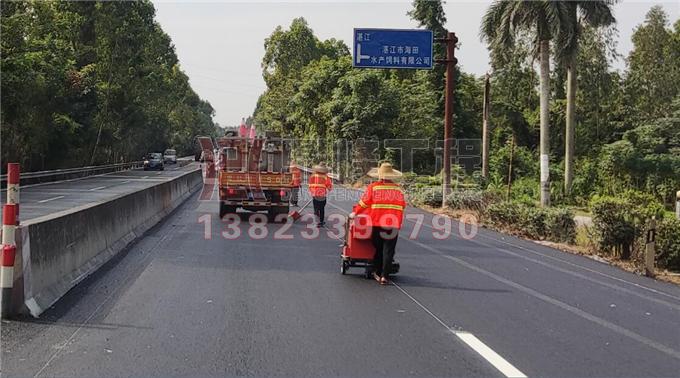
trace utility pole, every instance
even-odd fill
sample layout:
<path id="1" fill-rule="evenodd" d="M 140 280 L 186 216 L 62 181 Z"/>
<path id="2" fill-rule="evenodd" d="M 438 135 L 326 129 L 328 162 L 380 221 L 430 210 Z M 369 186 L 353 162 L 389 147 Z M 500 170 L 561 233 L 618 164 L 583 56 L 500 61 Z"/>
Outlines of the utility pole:
<path id="1" fill-rule="evenodd" d="M 457 62 L 455 55 L 455 49 L 458 39 L 454 32 L 447 32 L 446 38 L 437 38 L 437 42 L 446 44 L 446 60 L 437 59 L 435 63 L 446 64 L 445 102 L 444 142 L 443 161 L 444 168 L 442 184 L 442 207 L 446 207 L 446 200 L 447 196 L 450 192 L 451 174 L 450 154 L 452 137 L 453 121 L 453 107 L 454 101 L 455 79 L 454 75 Z"/>
<path id="2" fill-rule="evenodd" d="M 482 136 L 482 177 L 488 178 L 489 172 L 489 140 L 488 136 L 489 130 L 490 97 L 490 82 L 489 75 L 487 72 L 485 79 L 484 95 L 483 104 L 483 113 Z"/>

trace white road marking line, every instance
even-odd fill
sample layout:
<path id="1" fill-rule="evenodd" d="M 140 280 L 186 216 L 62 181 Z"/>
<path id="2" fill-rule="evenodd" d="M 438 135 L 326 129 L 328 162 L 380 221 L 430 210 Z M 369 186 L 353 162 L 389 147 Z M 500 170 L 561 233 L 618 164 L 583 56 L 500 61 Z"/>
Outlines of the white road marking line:
<path id="1" fill-rule="evenodd" d="M 145 179 L 149 177 L 150 176 L 143 176 L 142 179 Z"/>
<path id="2" fill-rule="evenodd" d="M 677 305 L 644 295 L 628 289 L 614 285 L 567 270 L 520 254 L 515 253 L 503 248 L 498 247 L 472 239 L 465 239 L 465 240 L 509 254 L 547 267 L 607 287 L 664 305 L 679 309 Z M 478 233 L 477 236 L 485 239 L 494 241 L 529 252 L 533 254 L 566 264 L 610 279 L 619 282 L 628 284 L 637 288 L 680 301 L 680 297 L 620 278 L 556 257 L 552 256 L 512 243 L 508 242 Z M 435 229 L 426 223 L 421 224 L 433 230 Z M 417 220 L 405 218 L 416 224 Z M 455 221 L 456 219 L 448 217 Z"/>
<path id="3" fill-rule="evenodd" d="M 542 301 L 556 306 L 571 313 L 626 337 L 630 338 L 658 351 L 680 360 L 680 352 L 672 348 L 641 335 L 630 330 L 601 318 L 542 293 L 533 289 L 510 280 L 465 261 L 459 258 L 454 257 L 427 245 L 400 235 L 400 238 L 406 241 L 417 245 L 435 254 L 457 263 L 469 269 L 512 287 Z M 335 207 L 345 212 L 345 210 L 331 204 L 331 206 Z"/>
<path id="4" fill-rule="evenodd" d="M 504 284 L 514 288 L 539 300 L 553 305 L 614 332 L 632 339 L 677 359 L 680 359 L 680 352 L 672 348 L 618 325 L 554 298 L 533 289 L 510 280 L 458 258 L 454 257 L 427 245 L 400 235 L 400 238 L 417 245 L 435 254 L 459 264 L 471 270 Z"/>
<path id="5" fill-rule="evenodd" d="M 452 331 L 455 335 L 490 363 L 497 369 L 507 377 L 526 378 L 526 375 L 520 371 L 499 355 L 471 333 L 458 331 Z"/>
<path id="6" fill-rule="evenodd" d="M 21 185 L 21 189 L 24 189 L 33 187 L 44 186 L 62 183 L 68 182 L 79 181 L 97 177 L 111 175 L 111 174 L 120 172 L 122 171 L 116 171 L 114 172 L 110 172 L 101 174 L 91 175 L 70 179 L 61 180 L 42 183 L 25 185 Z M 6 191 L 6 187 L 0 190 L 1 191 Z M 130 169 L 133 170 L 137 170 L 140 168 Z"/>
<path id="7" fill-rule="evenodd" d="M 518 378 L 526 378 L 527 376 L 490 348 L 471 333 L 450 327 L 425 306 L 397 284 L 392 282 L 393 285 L 429 315 L 450 332 L 456 336 L 498 370 L 507 377 Z"/>
<path id="8" fill-rule="evenodd" d="M 56 197 L 55 197 L 43 200 L 37 201 L 39 203 L 43 203 L 59 199 L 66 197 L 64 196 L 58 196 Z"/>
<path id="9" fill-rule="evenodd" d="M 102 187 L 98 187 L 90 189 L 88 190 L 93 191 L 98 190 L 106 188 L 106 186 L 100 186 Z"/>
<path id="10" fill-rule="evenodd" d="M 126 180 L 120 183 L 126 184 L 124 183 L 128 183 L 132 180 Z"/>
<path id="11" fill-rule="evenodd" d="M 453 328 L 444 323 L 440 318 L 396 283 L 392 281 L 391 284 L 399 290 L 430 316 L 450 332 L 456 336 L 498 370 L 507 377 L 518 378 L 526 378 L 527 376 L 490 348 L 471 333 Z M 343 212 L 347 213 L 345 210 L 334 205 L 330 205 Z"/>

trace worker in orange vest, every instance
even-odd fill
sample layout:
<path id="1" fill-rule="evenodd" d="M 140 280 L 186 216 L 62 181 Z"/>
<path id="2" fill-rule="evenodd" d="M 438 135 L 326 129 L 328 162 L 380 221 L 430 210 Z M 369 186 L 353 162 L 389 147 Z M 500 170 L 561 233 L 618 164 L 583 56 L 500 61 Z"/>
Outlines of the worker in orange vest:
<path id="1" fill-rule="evenodd" d="M 360 201 L 355 206 L 349 218 L 353 218 L 358 215 L 367 216 L 368 223 L 372 228 L 372 241 L 376 251 L 373 262 L 374 270 L 374 278 L 383 285 L 388 283 L 397 243 L 399 230 L 402 226 L 404 210 L 406 204 L 403 193 L 399 185 L 395 182 L 402 177 L 402 173 L 392 167 L 391 163 L 384 163 L 368 172 L 368 176 L 379 179 L 367 187 Z"/>
<path id="2" fill-rule="evenodd" d="M 325 223 L 325 209 L 327 193 L 332 189 L 332 181 L 328 176 L 328 168 L 325 163 L 322 162 L 312 167 L 313 174 L 308 178 L 308 185 L 313 201 L 314 212 L 318 219 L 317 227 L 322 227 Z"/>
<path id="3" fill-rule="evenodd" d="M 295 161 L 291 161 L 289 169 L 292 174 L 292 187 L 290 200 L 290 204 L 294 206 L 298 206 L 298 202 L 299 192 L 301 184 L 301 172 L 300 168 L 296 165 Z"/>

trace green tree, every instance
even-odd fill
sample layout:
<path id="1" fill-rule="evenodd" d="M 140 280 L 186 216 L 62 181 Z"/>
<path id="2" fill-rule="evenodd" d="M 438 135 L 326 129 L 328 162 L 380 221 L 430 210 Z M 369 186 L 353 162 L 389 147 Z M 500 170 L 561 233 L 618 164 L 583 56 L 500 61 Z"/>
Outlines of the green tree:
<path id="1" fill-rule="evenodd" d="M 174 145 L 180 154 L 192 151 L 191 143 L 196 134 L 211 133 L 214 129 L 212 119 L 213 111 L 209 104 L 201 100 L 191 88 L 185 74 L 181 71 L 171 40 L 154 20 L 155 9 L 150 1 L 114 2 L 18 1 L 2 2 L 0 67 L 3 73 L 0 121 L 3 130 L 2 159 L 21 162 L 24 170 L 47 169 L 138 159 L 150 149 L 159 151 Z"/>
<path id="2" fill-rule="evenodd" d="M 680 33 L 680 21 L 676 21 L 674 32 L 668 29 L 668 16 L 661 6 L 653 6 L 648 13 L 644 23 L 635 30 L 632 37 L 633 47 L 627 59 L 629 70 L 625 80 L 626 101 L 631 110 L 628 115 L 634 124 L 668 116 L 671 102 L 680 92 L 680 46 L 678 42 Z"/>
<path id="3" fill-rule="evenodd" d="M 496 0 L 489 7 L 482 20 L 481 31 L 482 38 L 487 41 L 492 49 L 498 49 L 502 50 L 511 48 L 518 37 L 529 34 L 534 41 L 538 51 L 540 66 L 540 120 L 541 206 L 549 206 L 550 202 L 549 169 L 549 121 L 550 111 L 549 107 L 550 99 L 550 41 L 559 34 L 568 11 L 568 7 L 564 2 L 544 1 L 508 1 Z"/>
<path id="4" fill-rule="evenodd" d="M 349 50 L 345 44 L 333 39 L 321 42 L 313 33 L 304 18 L 297 18 L 292 21 L 289 29 L 285 30 L 279 25 L 265 41 L 265 52 L 262 63 L 263 76 L 268 88 L 258 101 L 255 113 L 256 123 L 266 129 L 276 130 L 288 134 L 292 133 L 295 126 L 288 116 L 296 111 L 291 101 L 299 89 L 299 83 L 304 67 L 325 55 L 331 59 L 349 55 Z"/>
<path id="5" fill-rule="evenodd" d="M 562 30 L 558 35 L 557 51 L 558 59 L 563 60 L 566 66 L 567 78 L 566 122 L 565 141 L 565 160 L 564 187 L 566 195 L 570 193 L 573 179 L 573 168 L 574 146 L 577 76 L 576 67 L 579 45 L 583 27 L 588 26 L 596 28 L 610 25 L 615 22 L 611 7 L 614 1 L 609 0 L 599 1 L 587 0 L 566 2 L 566 15 L 561 23 Z"/>
<path id="6" fill-rule="evenodd" d="M 447 21 L 443 7 L 444 1 L 440 0 L 413 0 L 412 5 L 412 9 L 406 13 L 411 19 L 418 22 L 418 26 L 432 31 L 435 37 L 441 38 L 446 37 L 447 30 L 444 25 Z M 440 94 L 443 96 L 445 74 L 445 65 L 436 65 L 429 76 L 432 83 Z M 434 43 L 434 56 L 443 59 L 446 57 L 446 49 L 444 44 Z M 443 97 L 441 97 L 439 101 L 443 112 Z"/>

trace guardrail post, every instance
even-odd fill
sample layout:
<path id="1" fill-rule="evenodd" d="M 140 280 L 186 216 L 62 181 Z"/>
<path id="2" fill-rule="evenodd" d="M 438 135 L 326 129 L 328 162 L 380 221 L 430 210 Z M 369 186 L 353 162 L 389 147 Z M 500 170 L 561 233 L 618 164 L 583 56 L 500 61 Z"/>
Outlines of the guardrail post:
<path id="1" fill-rule="evenodd" d="M 680 192 L 679 190 L 676 194 L 676 218 L 679 219 L 680 219 Z"/>
<path id="2" fill-rule="evenodd" d="M 656 220 L 654 216 L 649 222 L 646 240 L 645 254 L 644 258 L 645 264 L 645 272 L 646 276 L 651 277 L 655 277 L 655 247 L 656 225 Z"/>
<path id="3" fill-rule="evenodd" d="M 7 188 L 7 198 L 6 203 L 16 205 L 16 224 L 19 225 L 19 200 L 20 178 L 20 165 L 17 163 L 8 163 Z"/>
<path id="4" fill-rule="evenodd" d="M 11 303 L 11 294 L 13 286 L 14 277 L 13 273 L 14 269 L 14 262 L 16 251 L 16 242 L 15 233 L 17 220 L 16 217 L 17 204 L 5 204 L 3 208 L 3 213 L 2 217 L 3 221 L 2 232 L 2 255 L 0 259 L 0 318 L 7 318 L 9 315 L 9 311 Z"/>

